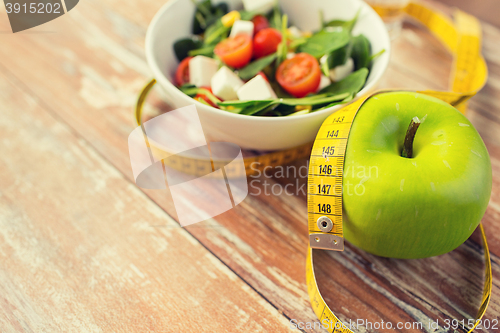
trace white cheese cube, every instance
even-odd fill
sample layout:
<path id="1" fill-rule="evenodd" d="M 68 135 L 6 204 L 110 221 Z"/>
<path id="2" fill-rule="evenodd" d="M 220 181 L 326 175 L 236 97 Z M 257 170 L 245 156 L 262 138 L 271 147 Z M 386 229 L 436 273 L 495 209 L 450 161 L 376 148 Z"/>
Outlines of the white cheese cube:
<path id="1" fill-rule="evenodd" d="M 217 72 L 211 79 L 211 86 L 213 94 L 225 100 L 234 100 L 238 98 L 236 91 L 244 85 L 244 82 L 232 71 L 226 67 L 221 67 Z"/>
<path id="2" fill-rule="evenodd" d="M 218 70 L 218 66 L 217 61 L 211 58 L 203 56 L 196 56 L 189 61 L 189 67 L 190 83 L 198 87 L 210 87 L 212 78 Z"/>
<path id="3" fill-rule="evenodd" d="M 343 79 L 353 72 L 354 68 L 354 63 L 352 58 L 349 58 L 344 65 L 341 65 L 334 68 L 330 70 L 330 78 L 334 81 L 339 81 Z"/>
<path id="4" fill-rule="evenodd" d="M 288 32 L 290 36 L 296 39 L 302 37 L 303 34 L 302 33 L 297 27 L 293 26 L 292 26 L 288 28 Z"/>
<path id="5" fill-rule="evenodd" d="M 247 11 L 254 12 L 257 14 L 265 14 L 269 12 L 274 6 L 275 2 L 275 0 L 243 0 L 244 9 Z"/>
<path id="6" fill-rule="evenodd" d="M 261 76 L 257 75 L 237 90 L 237 95 L 240 100 L 255 100 L 276 99 L 277 97 L 275 93 L 269 83 Z"/>
<path id="7" fill-rule="evenodd" d="M 230 37 L 233 37 L 239 34 L 245 34 L 249 36 L 251 38 L 253 37 L 254 23 L 250 21 L 237 20 L 233 25 L 231 30 Z"/>
<path id="8" fill-rule="evenodd" d="M 320 83 L 318 88 L 317 91 L 318 91 L 330 85 L 331 83 L 331 82 L 330 78 L 324 75 L 321 75 Z"/>

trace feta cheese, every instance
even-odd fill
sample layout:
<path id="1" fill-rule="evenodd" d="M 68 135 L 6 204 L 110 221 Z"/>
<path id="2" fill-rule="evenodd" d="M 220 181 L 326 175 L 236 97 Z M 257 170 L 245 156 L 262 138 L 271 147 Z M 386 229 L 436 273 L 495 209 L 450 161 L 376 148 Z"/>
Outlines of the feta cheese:
<path id="1" fill-rule="evenodd" d="M 237 95 L 240 100 L 255 100 L 276 99 L 277 97 L 275 93 L 269 83 L 261 76 L 257 75 L 237 90 Z"/>
<path id="2" fill-rule="evenodd" d="M 318 91 L 330 85 L 331 83 L 331 82 L 330 78 L 324 75 L 321 75 L 320 83 L 318 88 L 317 91 Z"/>
<path id="3" fill-rule="evenodd" d="M 247 11 L 254 12 L 257 14 L 265 14 L 269 12 L 274 6 L 275 2 L 275 0 L 243 0 L 244 9 Z"/>
<path id="4" fill-rule="evenodd" d="M 251 38 L 253 37 L 254 23 L 250 21 L 246 21 L 240 20 L 234 23 L 231 30 L 230 37 L 233 37 L 239 34 L 245 34 L 249 36 Z"/>
<path id="5" fill-rule="evenodd" d="M 211 58 L 203 56 L 196 56 L 189 61 L 189 67 L 190 83 L 198 87 L 207 86 L 205 87 L 210 87 L 212 78 L 218 70 L 218 66 L 217 61 Z"/>
<path id="6" fill-rule="evenodd" d="M 212 77 L 211 82 L 211 86 L 213 94 L 225 100 L 234 100 L 238 98 L 236 91 L 244 85 L 244 82 L 232 71 L 228 68 L 224 66 L 218 70 L 216 74 Z"/>
<path id="7" fill-rule="evenodd" d="M 351 73 L 353 72 L 354 68 L 354 63 L 352 58 L 349 58 L 344 65 L 341 65 L 334 68 L 330 70 L 330 78 L 334 81 L 339 81 L 346 77 Z"/>
<path id="8" fill-rule="evenodd" d="M 288 54 L 287 52 L 286 59 L 290 59 L 294 57 L 295 57 L 296 53 L 292 52 L 289 52 Z"/>

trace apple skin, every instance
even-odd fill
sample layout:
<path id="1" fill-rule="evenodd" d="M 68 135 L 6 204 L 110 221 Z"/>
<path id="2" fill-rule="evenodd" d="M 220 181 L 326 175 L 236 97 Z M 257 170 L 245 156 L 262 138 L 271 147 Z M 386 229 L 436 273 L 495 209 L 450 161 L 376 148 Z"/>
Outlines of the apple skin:
<path id="1" fill-rule="evenodd" d="M 376 95 L 368 100 L 360 109 L 352 125 L 345 157 L 343 187 L 343 222 L 345 239 L 354 245 L 368 252 L 379 256 L 405 259 L 430 257 L 446 253 L 454 249 L 467 240 L 481 221 L 489 201 L 492 185 L 492 170 L 488 152 L 480 136 L 468 119 L 452 106 L 438 99 L 413 92 L 390 92 Z M 403 158 L 401 154 L 405 135 L 411 120 L 415 116 L 426 119 L 417 130 L 414 141 L 412 158 Z"/>

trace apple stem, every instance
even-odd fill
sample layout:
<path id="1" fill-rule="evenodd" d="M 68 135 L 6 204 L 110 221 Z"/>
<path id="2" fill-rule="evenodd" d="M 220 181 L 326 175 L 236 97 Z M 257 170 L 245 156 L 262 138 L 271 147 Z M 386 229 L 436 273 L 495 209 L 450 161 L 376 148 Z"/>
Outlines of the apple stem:
<path id="1" fill-rule="evenodd" d="M 415 135 L 418 128 L 422 122 L 419 118 L 415 116 L 411 121 L 406 133 L 402 153 L 402 157 L 408 158 L 412 158 L 413 154 L 413 144 Z"/>

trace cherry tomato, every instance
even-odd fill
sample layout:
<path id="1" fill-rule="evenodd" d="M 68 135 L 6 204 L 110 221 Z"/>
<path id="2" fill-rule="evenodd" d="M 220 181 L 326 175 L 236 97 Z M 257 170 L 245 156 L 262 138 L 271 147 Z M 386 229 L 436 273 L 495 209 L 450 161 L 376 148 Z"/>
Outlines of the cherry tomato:
<path id="1" fill-rule="evenodd" d="M 179 65 L 176 71 L 175 78 L 175 83 L 179 86 L 189 82 L 190 78 L 189 73 L 189 61 L 194 57 L 188 57 L 184 59 L 183 59 Z"/>
<path id="2" fill-rule="evenodd" d="M 254 36 L 260 31 L 269 27 L 269 24 L 267 18 L 262 15 L 257 15 L 252 18 L 252 22 L 254 23 L 254 30 L 253 34 Z"/>
<path id="3" fill-rule="evenodd" d="M 272 28 L 267 28 L 258 32 L 255 36 L 253 42 L 253 48 L 254 48 L 253 52 L 254 58 L 260 58 L 275 52 L 282 39 L 281 33 L 277 30 Z"/>
<path id="4" fill-rule="evenodd" d="M 239 34 L 237 35 L 226 39 L 217 44 L 214 50 L 214 53 L 221 58 L 222 61 L 227 65 L 234 68 L 241 68 L 248 64 L 251 59 L 252 55 L 252 43 L 251 39 L 248 35 L 244 34 Z"/>
<path id="5" fill-rule="evenodd" d="M 299 53 L 292 58 L 284 61 L 278 68 L 276 75 L 276 79 L 281 86 L 290 94 L 298 98 L 306 96 L 307 94 L 315 92 L 319 86 L 321 77 L 321 71 L 317 60 L 313 56 L 306 53 Z"/>

